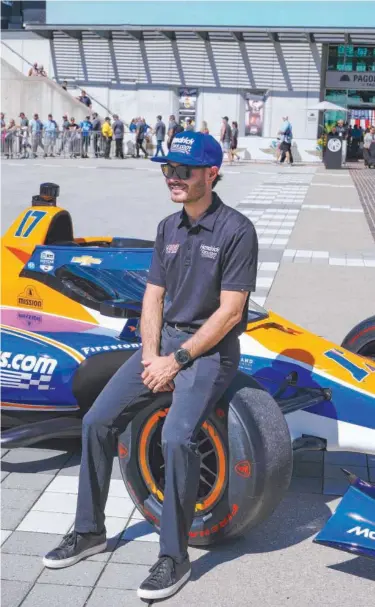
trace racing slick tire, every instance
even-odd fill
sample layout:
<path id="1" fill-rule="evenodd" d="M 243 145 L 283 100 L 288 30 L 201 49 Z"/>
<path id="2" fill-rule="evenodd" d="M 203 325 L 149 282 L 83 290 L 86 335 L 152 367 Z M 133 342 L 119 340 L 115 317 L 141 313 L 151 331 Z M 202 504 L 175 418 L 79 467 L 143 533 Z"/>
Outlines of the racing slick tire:
<path id="1" fill-rule="evenodd" d="M 342 342 L 342 346 L 348 350 L 359 355 L 375 359 L 375 316 L 372 316 L 356 325 L 347 335 Z"/>
<path id="2" fill-rule="evenodd" d="M 201 457 L 200 484 L 194 519 L 190 532 L 189 544 L 196 546 L 208 545 L 241 535 L 268 517 L 278 505 L 289 487 L 293 460 L 290 434 L 284 416 L 274 399 L 249 376 L 239 372 L 234 381 L 224 396 L 217 404 L 197 435 L 197 447 Z M 134 418 L 119 438 L 118 451 L 121 472 L 128 491 L 137 508 L 150 523 L 159 531 L 162 507 L 164 480 L 164 462 L 161 449 L 161 429 L 173 397 L 169 392 L 150 397 L 150 404 Z"/>

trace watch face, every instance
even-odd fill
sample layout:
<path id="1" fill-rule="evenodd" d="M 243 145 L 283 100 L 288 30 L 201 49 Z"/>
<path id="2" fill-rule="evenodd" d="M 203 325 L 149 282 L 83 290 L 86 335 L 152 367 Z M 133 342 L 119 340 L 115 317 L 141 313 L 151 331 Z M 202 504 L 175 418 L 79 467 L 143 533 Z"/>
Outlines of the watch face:
<path id="1" fill-rule="evenodd" d="M 190 353 L 185 349 L 180 349 L 176 351 L 175 356 L 176 359 L 179 364 L 184 365 L 190 362 Z"/>

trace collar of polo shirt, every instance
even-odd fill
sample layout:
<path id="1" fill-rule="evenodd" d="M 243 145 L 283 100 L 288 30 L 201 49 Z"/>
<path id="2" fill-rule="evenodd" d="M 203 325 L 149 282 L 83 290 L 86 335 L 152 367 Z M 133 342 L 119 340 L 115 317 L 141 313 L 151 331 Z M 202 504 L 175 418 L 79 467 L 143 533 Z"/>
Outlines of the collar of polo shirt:
<path id="1" fill-rule="evenodd" d="M 196 223 L 193 223 L 194 227 L 198 225 L 210 231 L 213 231 L 215 223 L 217 219 L 219 209 L 222 203 L 222 202 L 218 195 L 214 191 L 212 194 L 212 202 L 210 206 Z M 183 226 L 188 227 L 192 227 L 188 216 L 184 208 L 180 215 L 181 220 L 178 226 L 179 229 Z"/>

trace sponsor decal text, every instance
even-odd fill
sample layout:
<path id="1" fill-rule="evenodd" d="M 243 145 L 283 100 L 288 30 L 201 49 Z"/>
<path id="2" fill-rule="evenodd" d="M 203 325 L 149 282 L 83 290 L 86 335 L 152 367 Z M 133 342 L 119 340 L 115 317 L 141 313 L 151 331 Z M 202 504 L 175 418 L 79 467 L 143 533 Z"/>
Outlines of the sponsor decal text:
<path id="1" fill-rule="evenodd" d="M 35 309 L 43 309 L 43 301 L 34 286 L 30 285 L 25 287 L 24 291 L 18 295 L 17 300 L 17 305 L 22 306 L 29 307 Z"/>

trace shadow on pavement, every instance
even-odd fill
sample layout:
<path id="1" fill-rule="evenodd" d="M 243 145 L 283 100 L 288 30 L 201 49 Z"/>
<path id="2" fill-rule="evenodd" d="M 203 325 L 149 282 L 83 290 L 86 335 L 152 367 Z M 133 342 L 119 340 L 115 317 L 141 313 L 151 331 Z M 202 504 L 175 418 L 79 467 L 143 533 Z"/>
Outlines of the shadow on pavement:
<path id="1" fill-rule="evenodd" d="M 202 556 L 194 562 L 192 580 L 196 581 L 217 565 L 240 557 L 247 554 L 253 554 L 266 553 L 284 549 L 288 547 L 299 543 L 311 537 L 320 530 L 331 515 L 331 511 L 326 502 L 331 500 L 326 496 L 320 495 L 289 493 L 269 519 L 243 537 L 210 549 Z"/>
<path id="2" fill-rule="evenodd" d="M 355 559 L 349 560 L 334 565 L 330 565 L 326 568 L 363 578 L 371 581 L 375 581 L 375 573 L 374 560 L 368 558 L 360 557 L 356 557 Z"/>
<path id="3" fill-rule="evenodd" d="M 77 465 L 77 457 L 80 453 L 80 439 L 60 439 L 41 442 L 26 448 L 14 449 L 9 450 L 2 458 L 1 463 L 1 469 L 6 472 L 33 473 L 53 471 Z"/>

